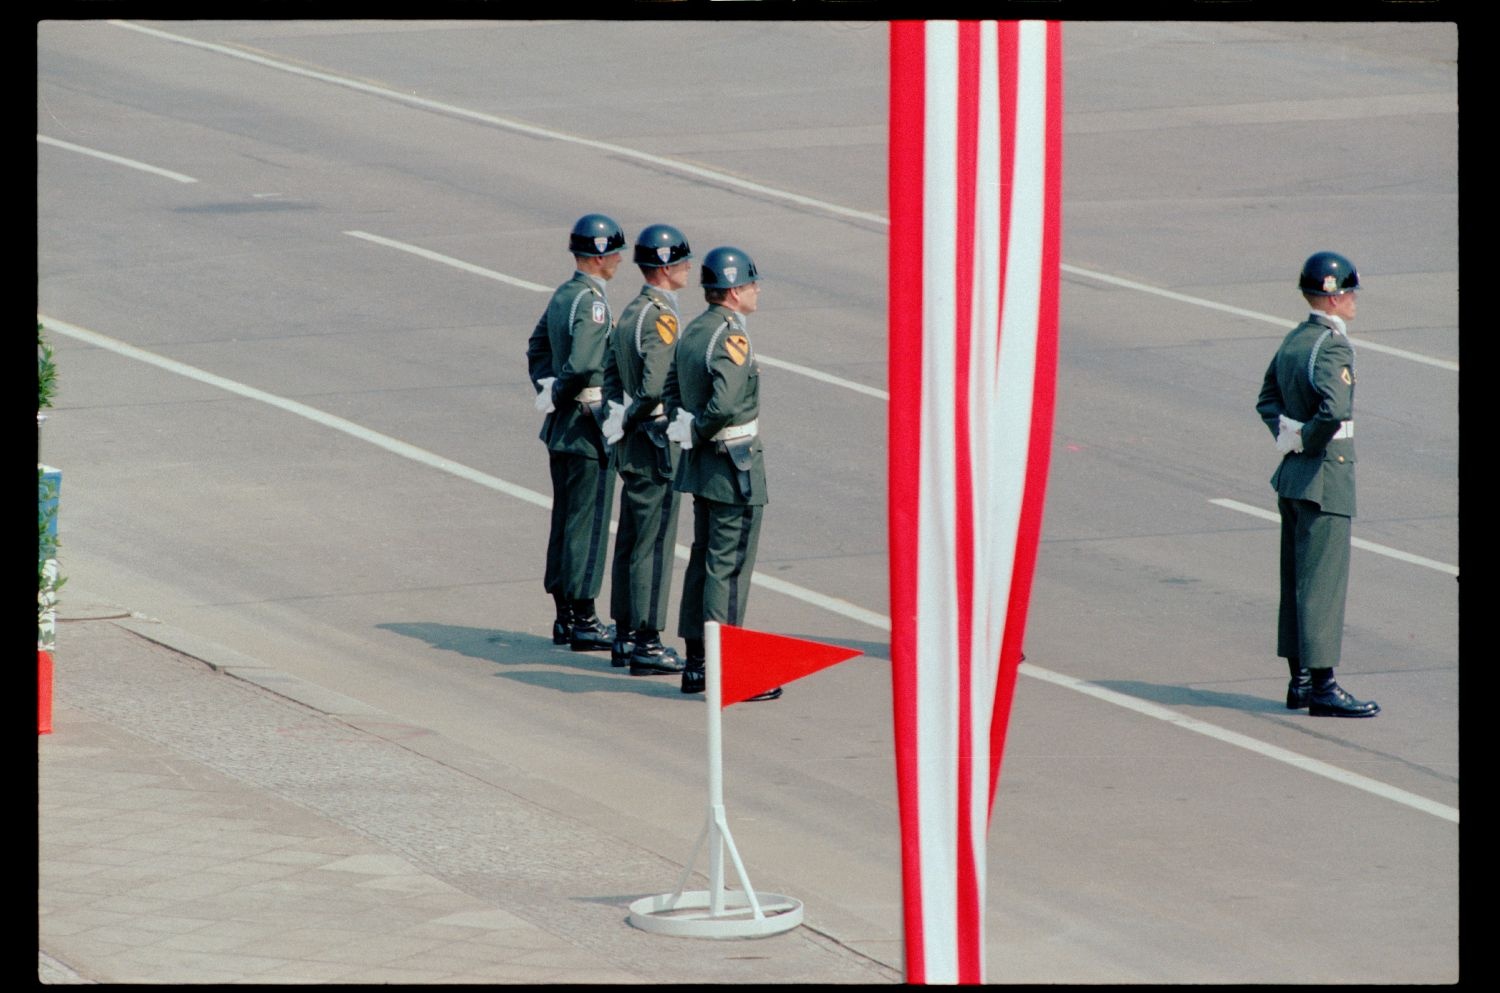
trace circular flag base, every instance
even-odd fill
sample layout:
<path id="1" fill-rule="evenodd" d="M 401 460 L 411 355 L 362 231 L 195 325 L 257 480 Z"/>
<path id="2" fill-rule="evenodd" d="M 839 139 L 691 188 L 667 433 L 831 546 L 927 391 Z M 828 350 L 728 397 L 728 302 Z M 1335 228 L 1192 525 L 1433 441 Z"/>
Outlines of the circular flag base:
<path id="1" fill-rule="evenodd" d="M 756 916 L 744 891 L 727 891 L 721 894 L 723 907 L 718 915 L 713 915 L 710 891 L 698 890 L 640 898 L 630 904 L 628 922 L 639 929 L 672 936 L 710 938 L 748 938 L 763 937 L 790 930 L 802 922 L 802 901 L 778 894 L 755 893 L 762 916 Z"/>

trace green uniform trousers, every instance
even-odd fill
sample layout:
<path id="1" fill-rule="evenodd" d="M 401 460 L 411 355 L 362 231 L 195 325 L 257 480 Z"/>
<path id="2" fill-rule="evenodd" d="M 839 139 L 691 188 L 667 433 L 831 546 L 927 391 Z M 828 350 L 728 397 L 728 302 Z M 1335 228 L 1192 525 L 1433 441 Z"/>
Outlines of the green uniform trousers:
<path id="1" fill-rule="evenodd" d="M 549 465 L 553 490 L 551 521 L 544 579 L 545 591 L 573 600 L 592 600 L 602 589 L 615 473 L 609 460 L 549 451 Z"/>
<path id="2" fill-rule="evenodd" d="M 1305 668 L 1334 668 L 1340 660 L 1351 545 L 1351 519 L 1347 516 L 1323 512 L 1316 503 L 1282 497 L 1277 500 L 1281 517 L 1280 594 L 1277 655 L 1299 660 Z"/>
<path id="3" fill-rule="evenodd" d="M 620 512 L 611 571 L 611 616 L 619 630 L 631 631 L 648 630 L 658 632 L 664 630 L 674 562 L 679 496 L 672 486 L 672 479 L 655 473 L 620 472 Z"/>
<path id="4" fill-rule="evenodd" d="M 754 565 L 764 506 L 729 504 L 694 496 L 694 536 L 689 563 L 684 576 L 678 635 L 685 639 L 703 639 L 706 620 L 711 620 L 734 626 L 743 626 Z"/>

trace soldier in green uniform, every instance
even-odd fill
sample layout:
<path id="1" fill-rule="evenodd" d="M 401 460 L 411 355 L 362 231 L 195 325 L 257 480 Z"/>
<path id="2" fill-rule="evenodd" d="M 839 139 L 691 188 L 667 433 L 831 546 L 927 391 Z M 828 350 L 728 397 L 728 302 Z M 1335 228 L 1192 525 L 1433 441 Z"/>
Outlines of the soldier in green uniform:
<path id="1" fill-rule="evenodd" d="M 573 276 L 556 290 L 529 338 L 527 353 L 529 375 L 537 391 L 537 410 L 547 413 L 539 436 L 548 447 L 553 499 L 544 586 L 555 602 L 553 644 L 569 644 L 574 651 L 608 650 L 614 635 L 597 617 L 594 602 L 602 586 L 614 481 L 610 450 L 600 428 L 605 415 L 602 386 L 605 356 L 612 319 L 605 288 L 617 269 L 626 244 L 623 232 L 614 219 L 602 214 L 586 214 L 575 223 L 568 245 L 577 265 Z"/>
<path id="2" fill-rule="evenodd" d="M 700 277 L 709 308 L 686 327 L 678 343 L 664 397 L 672 421 L 668 433 L 683 449 L 675 487 L 693 496 L 694 536 L 683 584 L 678 633 L 686 641 L 687 657 L 680 686 L 685 694 L 705 690 L 705 622 L 710 620 L 737 626 L 743 624 L 767 493 L 759 428 L 759 368 L 746 328 L 746 318 L 758 308 L 759 273 L 752 259 L 739 248 L 721 246 L 705 254 Z M 779 687 L 750 699 L 765 700 L 779 698 Z"/>
<path id="3" fill-rule="evenodd" d="M 661 400 L 680 331 L 677 292 L 686 286 L 692 271 L 690 246 L 681 231 L 667 224 L 652 224 L 639 233 L 633 258 L 646 280 L 640 292 L 625 308 L 610 337 L 603 386 L 611 411 L 604 425 L 605 440 L 614 446 L 620 489 L 620 513 L 611 573 L 611 611 L 616 630 L 612 651 L 612 665 L 630 668 L 631 675 L 675 674 L 684 670 L 681 659 L 661 642 L 672 578 L 679 498 L 673 484 L 679 447 L 665 436 L 668 420 Z"/>
<path id="4" fill-rule="evenodd" d="M 1370 717 L 1380 713 L 1378 703 L 1356 699 L 1336 683 L 1334 669 L 1340 659 L 1351 541 L 1351 520 L 1355 513 L 1355 455 L 1353 437 L 1354 356 L 1345 325 L 1355 317 L 1358 276 L 1353 264 L 1340 254 L 1323 251 L 1307 258 L 1298 283 L 1312 310 L 1308 318 L 1287 334 L 1267 369 L 1256 408 L 1284 456 L 1270 482 L 1277 492 L 1281 523 L 1280 588 L 1278 654 L 1286 658 L 1291 676 L 1286 703 L 1288 709 L 1308 708 L 1313 716 Z"/>

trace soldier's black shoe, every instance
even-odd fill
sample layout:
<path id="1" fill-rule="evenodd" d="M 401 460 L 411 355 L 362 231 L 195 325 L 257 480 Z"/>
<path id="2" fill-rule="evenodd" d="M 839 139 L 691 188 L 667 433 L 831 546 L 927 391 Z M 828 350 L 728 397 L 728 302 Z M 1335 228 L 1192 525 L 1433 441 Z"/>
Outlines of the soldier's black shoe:
<path id="1" fill-rule="evenodd" d="M 633 648 L 634 633 L 629 631 L 621 631 L 617 623 L 616 634 L 611 645 L 611 666 L 616 667 L 624 667 L 629 664 Z"/>
<path id="2" fill-rule="evenodd" d="M 1335 682 L 1332 669 L 1314 669 L 1312 673 L 1312 685 L 1309 698 L 1310 716 L 1323 716 L 1357 718 L 1372 717 L 1380 713 L 1380 706 L 1374 701 L 1361 701 L 1355 698 Z"/>
<path id="3" fill-rule="evenodd" d="M 575 615 L 570 633 L 570 645 L 573 652 L 612 650 L 615 637 L 614 625 L 606 625 L 595 615 L 591 614 L 585 617 Z"/>
<path id="4" fill-rule="evenodd" d="M 783 694 L 783 688 L 778 686 L 760 694 L 746 698 L 749 701 L 766 701 L 779 699 Z"/>
<path id="5" fill-rule="evenodd" d="M 1312 689 L 1311 671 L 1301 665 L 1299 661 L 1289 659 L 1288 664 L 1291 677 L 1288 686 L 1286 701 L 1286 708 L 1290 710 L 1304 709 L 1309 707 L 1309 701 Z"/>
<path id="6" fill-rule="evenodd" d="M 685 669 L 685 664 L 674 649 L 664 647 L 657 635 L 652 634 L 637 641 L 629 659 L 631 676 L 644 676 L 682 673 Z"/>
<path id="7" fill-rule="evenodd" d="M 571 628 L 573 620 L 573 612 L 571 600 L 553 592 L 552 596 L 555 606 L 555 618 L 552 630 L 552 640 L 554 645 L 568 645 L 571 638 Z"/>
<path id="8" fill-rule="evenodd" d="M 686 663 L 681 675 L 681 692 L 686 694 L 703 693 L 706 688 L 706 673 L 703 660 L 694 660 L 690 658 Z"/>

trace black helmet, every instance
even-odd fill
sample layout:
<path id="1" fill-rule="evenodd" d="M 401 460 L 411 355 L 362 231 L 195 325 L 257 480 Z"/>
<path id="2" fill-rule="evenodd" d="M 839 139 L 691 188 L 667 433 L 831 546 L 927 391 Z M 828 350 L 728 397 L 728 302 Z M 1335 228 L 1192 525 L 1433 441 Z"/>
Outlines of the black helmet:
<path id="1" fill-rule="evenodd" d="M 625 244 L 624 234 L 618 223 L 607 215 L 592 213 L 582 216 L 575 224 L 569 237 L 569 252 L 579 256 L 605 256 L 624 250 Z"/>
<path id="2" fill-rule="evenodd" d="M 702 264 L 701 285 L 705 288 L 727 289 L 756 282 L 760 279 L 755 264 L 748 254 L 737 248 L 722 245 L 711 250 L 705 256 Z"/>
<path id="3" fill-rule="evenodd" d="M 643 229 L 636 240 L 634 252 L 634 261 L 637 265 L 652 267 L 665 267 L 693 257 L 686 238 L 680 230 L 668 224 L 653 224 Z"/>
<path id="4" fill-rule="evenodd" d="M 1358 275 L 1352 262 L 1340 254 L 1329 251 L 1320 251 L 1310 256 L 1304 264 L 1299 279 L 1300 289 L 1307 294 L 1317 296 L 1334 296 L 1360 288 Z"/>

